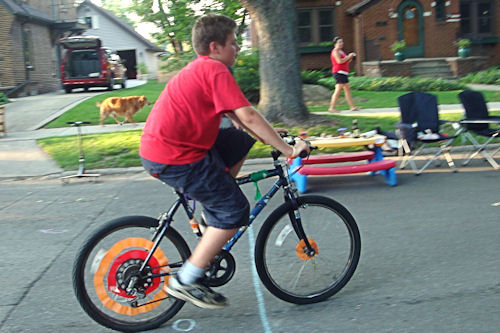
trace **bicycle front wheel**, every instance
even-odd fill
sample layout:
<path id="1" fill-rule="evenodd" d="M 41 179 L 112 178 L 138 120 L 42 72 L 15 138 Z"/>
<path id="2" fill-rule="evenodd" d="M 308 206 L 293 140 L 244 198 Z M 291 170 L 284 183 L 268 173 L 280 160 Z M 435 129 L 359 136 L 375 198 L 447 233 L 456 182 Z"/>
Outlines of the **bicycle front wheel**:
<path id="1" fill-rule="evenodd" d="M 306 237 L 314 250 L 314 254 L 307 253 L 304 240 L 298 238 L 291 221 L 290 216 L 299 216 L 293 209 L 290 203 L 286 203 L 274 210 L 264 223 L 257 237 L 255 251 L 255 262 L 258 273 L 263 283 L 269 291 L 277 297 L 285 301 L 297 304 L 307 304 L 322 301 L 332 296 L 342 289 L 353 275 L 359 261 L 361 245 L 359 231 L 354 219 L 347 209 L 337 202 L 329 198 L 318 196 L 302 196 L 297 199 L 299 206 L 300 222 L 305 232 Z"/>
<path id="2" fill-rule="evenodd" d="M 170 226 L 146 265 L 144 274 L 138 273 L 153 246 L 152 238 L 158 224 L 158 219 L 142 216 L 128 216 L 111 221 L 103 226 L 88 239 L 78 253 L 73 270 L 73 284 L 75 293 L 80 304 L 89 316 L 102 325 L 115 330 L 128 332 L 149 330 L 158 327 L 176 314 L 184 304 L 184 301 L 169 297 L 164 289 L 170 276 L 175 273 L 190 254 L 190 250 L 182 237 Z"/>

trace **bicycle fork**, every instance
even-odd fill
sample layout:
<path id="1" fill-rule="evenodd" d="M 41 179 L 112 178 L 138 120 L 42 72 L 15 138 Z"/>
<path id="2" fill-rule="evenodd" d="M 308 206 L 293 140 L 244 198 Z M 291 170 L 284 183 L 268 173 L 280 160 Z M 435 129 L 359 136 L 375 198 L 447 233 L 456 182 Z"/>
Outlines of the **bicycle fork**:
<path id="1" fill-rule="evenodd" d="M 316 254 L 316 250 L 311 244 L 303 228 L 300 214 L 299 209 L 299 204 L 295 198 L 290 198 L 290 194 L 286 200 L 292 205 L 293 210 L 290 210 L 288 213 L 290 219 L 294 230 L 296 234 L 299 239 L 304 241 L 305 247 L 304 251 L 307 256 L 312 257 Z"/>

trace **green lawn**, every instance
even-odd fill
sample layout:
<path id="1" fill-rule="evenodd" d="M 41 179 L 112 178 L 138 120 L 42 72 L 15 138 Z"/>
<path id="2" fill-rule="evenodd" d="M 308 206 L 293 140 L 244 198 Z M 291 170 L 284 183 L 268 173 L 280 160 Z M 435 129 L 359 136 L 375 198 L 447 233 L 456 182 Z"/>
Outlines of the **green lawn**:
<path id="1" fill-rule="evenodd" d="M 138 151 L 141 130 L 132 130 L 112 133 L 83 135 L 83 144 L 87 169 L 140 166 Z M 113 91 L 93 97 L 72 108 L 46 126 L 45 128 L 66 127 L 68 121 L 88 121 L 95 125 L 99 124 L 99 110 L 95 103 L 111 96 L 122 96 L 145 95 L 151 102 L 155 102 L 165 85 L 151 81 L 141 86 Z M 297 126 L 292 128 L 288 128 L 293 135 L 297 135 L 302 131 L 307 131 L 309 136 L 319 136 L 323 133 L 335 135 L 340 127 L 351 128 L 353 116 L 358 119 L 358 126 L 362 132 L 379 127 L 383 130 L 394 131 L 394 125 L 399 119 L 399 115 L 387 116 L 329 115 L 337 120 L 337 126 L 330 127 L 325 125 L 309 128 Z M 65 137 L 55 137 L 38 140 L 43 149 L 65 170 L 78 170 L 78 149 L 76 136 L 67 136 Z M 397 97 L 407 92 L 387 92 L 353 91 L 353 95 L 356 99 L 356 104 L 364 108 L 397 107 Z M 448 92 L 434 92 L 440 104 L 458 104 L 457 91 Z M 270 147 L 257 142 L 249 153 L 249 158 L 269 157 Z M 138 122 L 145 121 L 153 105 L 144 108 L 133 117 Z M 490 91 L 482 91 L 487 101 L 500 101 L 500 92 Z M 461 113 L 446 114 L 446 119 L 457 120 L 461 118 Z M 328 105 L 311 107 L 310 111 L 326 111 Z M 115 122 L 111 117 L 104 122 L 108 125 Z M 337 150 L 322 150 L 321 152 L 334 152 Z M 348 107 L 339 105 L 339 109 L 345 109 Z M 277 127 L 283 127 L 283 124 L 273 124 Z M 500 111 L 492 114 L 500 115 Z M 456 140 L 458 145 L 461 140 Z"/>
<path id="2" fill-rule="evenodd" d="M 102 134 L 91 134 L 82 136 L 85 159 L 87 169 L 141 166 L 138 151 L 141 130 L 126 131 Z M 56 162 L 63 170 L 78 170 L 78 156 L 77 135 L 72 136 L 56 137 L 37 140 L 40 145 Z M 363 132 L 379 127 L 386 131 L 394 131 L 394 124 L 399 121 L 399 116 L 361 116 L 357 116 L 359 129 Z M 302 131 L 307 131 L 308 136 L 318 136 L 323 133 L 335 135 L 339 127 L 351 127 L 353 116 L 331 115 L 338 123 L 335 127 L 319 126 L 311 128 L 298 127 L 288 128 L 293 135 L 297 135 Z M 269 157 L 270 146 L 257 142 L 249 153 L 249 158 Z M 458 121 L 461 117 L 461 113 L 447 113 L 445 119 Z M 331 152 L 339 152 L 339 149 L 320 150 L 320 153 Z M 455 140 L 456 145 L 461 144 L 461 140 Z M 282 127 L 282 124 L 273 124 L 277 127 Z M 493 112 L 494 115 L 500 115 L 500 112 Z M 359 147 L 352 150 L 359 150 L 364 148 Z M 451 129 L 448 133 L 454 133 Z"/>
<path id="3" fill-rule="evenodd" d="M 147 84 L 132 88 L 117 90 L 105 93 L 91 98 L 83 102 L 66 112 L 58 118 L 46 125 L 45 128 L 68 127 L 67 122 L 74 121 L 88 121 L 94 125 L 99 125 L 99 109 L 96 105 L 96 102 L 101 101 L 108 97 L 117 96 L 122 97 L 122 96 L 145 95 L 150 102 L 155 102 L 164 87 L 163 83 L 149 81 Z M 372 108 L 397 107 L 397 97 L 408 92 L 388 92 L 360 91 L 354 90 L 353 94 L 356 104 L 366 109 Z M 460 104 L 457 95 L 460 91 L 448 91 L 446 92 L 432 92 L 437 96 L 439 104 Z M 135 122 L 144 122 L 150 112 L 152 105 L 145 107 L 134 116 Z M 487 101 L 500 101 L 500 92 L 496 91 L 481 91 Z M 328 105 L 323 106 L 315 106 L 310 108 L 311 111 L 327 111 Z M 105 120 L 105 124 L 111 124 L 115 123 L 114 118 L 110 117 Z M 338 109 L 343 110 L 348 109 L 347 105 L 342 105 L 338 104 Z"/>
<path id="4" fill-rule="evenodd" d="M 88 121 L 94 125 L 99 125 L 99 109 L 95 104 L 109 97 L 139 96 L 142 95 L 146 96 L 151 103 L 151 105 L 145 107 L 136 114 L 133 118 L 138 122 L 143 122 L 147 117 L 151 109 L 153 104 L 159 96 L 165 85 L 164 83 L 159 83 L 150 80 L 147 84 L 131 88 L 116 90 L 92 97 L 86 100 L 69 110 L 59 117 L 45 126 L 45 128 L 50 128 L 65 127 L 69 126 L 66 122 L 77 121 Z M 115 124 L 114 118 L 110 116 L 103 122 L 106 124 Z"/>

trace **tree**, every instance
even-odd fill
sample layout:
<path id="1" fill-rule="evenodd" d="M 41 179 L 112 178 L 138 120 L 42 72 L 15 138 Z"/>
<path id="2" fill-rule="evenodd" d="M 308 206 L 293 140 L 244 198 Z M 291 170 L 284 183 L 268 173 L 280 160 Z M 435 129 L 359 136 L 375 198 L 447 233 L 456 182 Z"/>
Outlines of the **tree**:
<path id="1" fill-rule="evenodd" d="M 236 20 L 239 24 L 239 33 L 243 32 L 246 26 L 245 19 L 247 15 L 245 10 L 237 0 L 213 0 L 208 2 L 199 0 L 133 0 L 132 4 L 129 8 L 146 22 L 152 22 L 159 28 L 159 32 L 151 34 L 158 43 L 163 45 L 170 44 L 177 55 L 184 51 L 184 45 L 190 43 L 191 35 L 191 29 L 197 18 L 207 12 L 215 12 L 224 14 Z"/>
<path id="2" fill-rule="evenodd" d="M 133 4 L 130 8 L 146 22 L 154 22 L 161 32 L 152 35 L 162 44 L 170 43 L 177 54 L 182 56 L 183 46 L 190 43 L 191 29 L 196 19 L 207 12 L 217 12 L 227 15 L 236 20 L 239 26 L 238 33 L 242 33 L 247 23 L 247 11 L 254 22 L 258 33 L 260 61 L 259 61 L 261 81 L 259 109 L 272 121 L 280 121 L 290 124 L 298 123 L 308 118 L 307 108 L 303 102 L 301 73 L 298 49 L 297 22 L 296 6 L 295 1 L 287 0 L 212 0 L 208 1 L 196 0 L 133 0 Z"/>
<path id="3" fill-rule="evenodd" d="M 260 92 L 259 110 L 265 114 L 270 121 L 281 121 L 287 124 L 295 124 L 308 118 L 308 111 L 303 101 L 302 86 L 300 71 L 300 60 L 298 51 L 297 18 L 295 1 L 285 0 L 240 0 L 244 7 L 248 10 L 257 30 L 259 44 L 261 85 Z"/>
<path id="4" fill-rule="evenodd" d="M 152 34 L 158 43 L 162 45 L 170 44 L 176 53 L 181 53 L 183 50 L 183 43 L 190 40 L 190 31 L 195 19 L 195 12 L 190 6 L 191 1 L 187 0 L 133 0 L 129 9 L 136 13 L 143 21 L 154 23 L 160 30 Z"/>
<path id="5" fill-rule="evenodd" d="M 102 8 L 112 12 L 115 16 L 119 17 L 122 20 L 127 23 L 132 27 L 135 28 L 137 23 L 137 22 L 132 19 L 128 16 L 127 15 L 126 11 L 123 10 L 123 5 L 121 0 L 102 0 Z"/>

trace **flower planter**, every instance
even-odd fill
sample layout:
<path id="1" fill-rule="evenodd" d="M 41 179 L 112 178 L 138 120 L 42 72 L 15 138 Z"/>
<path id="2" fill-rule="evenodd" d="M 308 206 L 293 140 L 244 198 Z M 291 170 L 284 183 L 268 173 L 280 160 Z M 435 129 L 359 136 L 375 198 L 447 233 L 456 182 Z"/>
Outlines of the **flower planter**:
<path id="1" fill-rule="evenodd" d="M 403 61 L 404 59 L 404 54 L 401 52 L 395 52 L 394 55 L 395 60 L 399 61 Z"/>
<path id="2" fill-rule="evenodd" d="M 461 58 L 465 58 L 469 56 L 470 54 L 470 48 L 459 48 L 458 51 L 458 56 Z"/>

